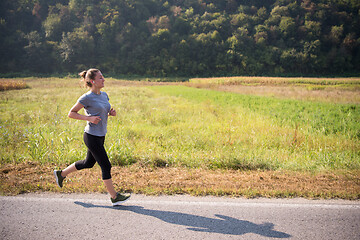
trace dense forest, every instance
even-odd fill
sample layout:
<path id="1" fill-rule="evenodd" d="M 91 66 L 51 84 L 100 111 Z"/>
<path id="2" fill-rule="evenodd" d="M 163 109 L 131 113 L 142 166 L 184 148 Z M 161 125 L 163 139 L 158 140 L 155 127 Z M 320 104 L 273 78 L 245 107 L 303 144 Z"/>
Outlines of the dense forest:
<path id="1" fill-rule="evenodd" d="M 96 67 L 109 74 L 131 74 L 153 76 L 208 76 L 253 75 L 342 75 L 360 73 L 360 0 L 160 0 L 0 0 L 0 73 L 21 72 L 53 74 L 67 72 L 72 73 L 91 67 Z"/>

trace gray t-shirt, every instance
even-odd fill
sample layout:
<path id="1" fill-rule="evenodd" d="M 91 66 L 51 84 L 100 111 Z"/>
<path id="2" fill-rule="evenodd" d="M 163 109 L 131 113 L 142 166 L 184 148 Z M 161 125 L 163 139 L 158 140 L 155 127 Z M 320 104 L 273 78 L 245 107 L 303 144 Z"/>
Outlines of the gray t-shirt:
<path id="1" fill-rule="evenodd" d="M 96 136 L 105 136 L 107 132 L 107 126 L 108 114 L 111 108 L 111 107 L 107 93 L 102 92 L 98 95 L 90 91 L 81 96 L 77 101 L 84 106 L 86 115 L 89 116 L 100 116 L 101 120 L 98 124 L 94 124 L 88 121 L 84 131 L 87 133 Z"/>

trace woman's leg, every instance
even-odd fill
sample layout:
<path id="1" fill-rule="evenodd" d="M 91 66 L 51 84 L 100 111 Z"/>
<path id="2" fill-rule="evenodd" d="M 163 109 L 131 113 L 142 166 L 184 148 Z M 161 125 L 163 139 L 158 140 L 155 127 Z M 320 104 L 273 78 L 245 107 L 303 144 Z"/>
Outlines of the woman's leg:
<path id="1" fill-rule="evenodd" d="M 75 163 L 74 163 L 70 165 L 65 169 L 61 172 L 61 176 L 65 178 L 67 175 L 73 172 L 77 171 L 76 166 L 75 168 Z"/>
<path id="2" fill-rule="evenodd" d="M 113 186 L 113 184 L 112 179 L 106 179 L 108 180 L 103 180 L 105 186 L 111 197 L 111 198 L 115 199 L 116 197 L 116 192 Z"/>
<path id="3" fill-rule="evenodd" d="M 78 161 L 70 165 L 65 169 L 61 172 L 61 176 L 64 177 L 65 177 L 69 174 L 76 171 L 87 168 L 92 168 L 96 162 L 95 158 L 94 158 L 89 150 L 88 148 L 86 159 Z M 85 135 L 84 138 L 86 137 Z"/>
<path id="4" fill-rule="evenodd" d="M 87 136 L 84 135 L 84 140 L 91 154 L 94 159 L 99 165 L 101 167 L 102 173 L 102 178 L 105 186 L 111 197 L 114 198 L 116 197 L 116 192 L 113 186 L 112 180 L 111 177 L 111 167 L 112 167 L 107 155 L 104 145 L 105 137 L 99 137 L 90 135 L 85 133 Z"/>

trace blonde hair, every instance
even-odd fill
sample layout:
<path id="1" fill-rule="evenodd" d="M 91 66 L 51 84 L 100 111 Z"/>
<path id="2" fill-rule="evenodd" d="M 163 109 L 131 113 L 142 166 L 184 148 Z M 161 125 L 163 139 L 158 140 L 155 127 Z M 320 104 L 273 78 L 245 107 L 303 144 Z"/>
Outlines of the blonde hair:
<path id="1" fill-rule="evenodd" d="M 95 80 L 96 74 L 101 71 L 100 70 L 93 68 L 91 68 L 91 69 L 80 72 L 79 75 L 82 79 L 81 81 L 84 82 L 85 86 L 86 88 L 86 86 L 91 88 L 92 86 L 91 80 Z"/>

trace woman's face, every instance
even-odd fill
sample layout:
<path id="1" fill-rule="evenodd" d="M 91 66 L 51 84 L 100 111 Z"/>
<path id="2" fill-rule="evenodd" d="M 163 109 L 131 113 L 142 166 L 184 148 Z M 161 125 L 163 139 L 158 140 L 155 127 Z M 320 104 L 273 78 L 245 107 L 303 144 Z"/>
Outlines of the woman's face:
<path id="1" fill-rule="evenodd" d="M 97 88 L 102 88 L 104 87 L 104 83 L 105 81 L 103 76 L 101 72 L 99 70 L 96 75 L 94 80 L 93 81 L 93 86 L 95 86 Z"/>

